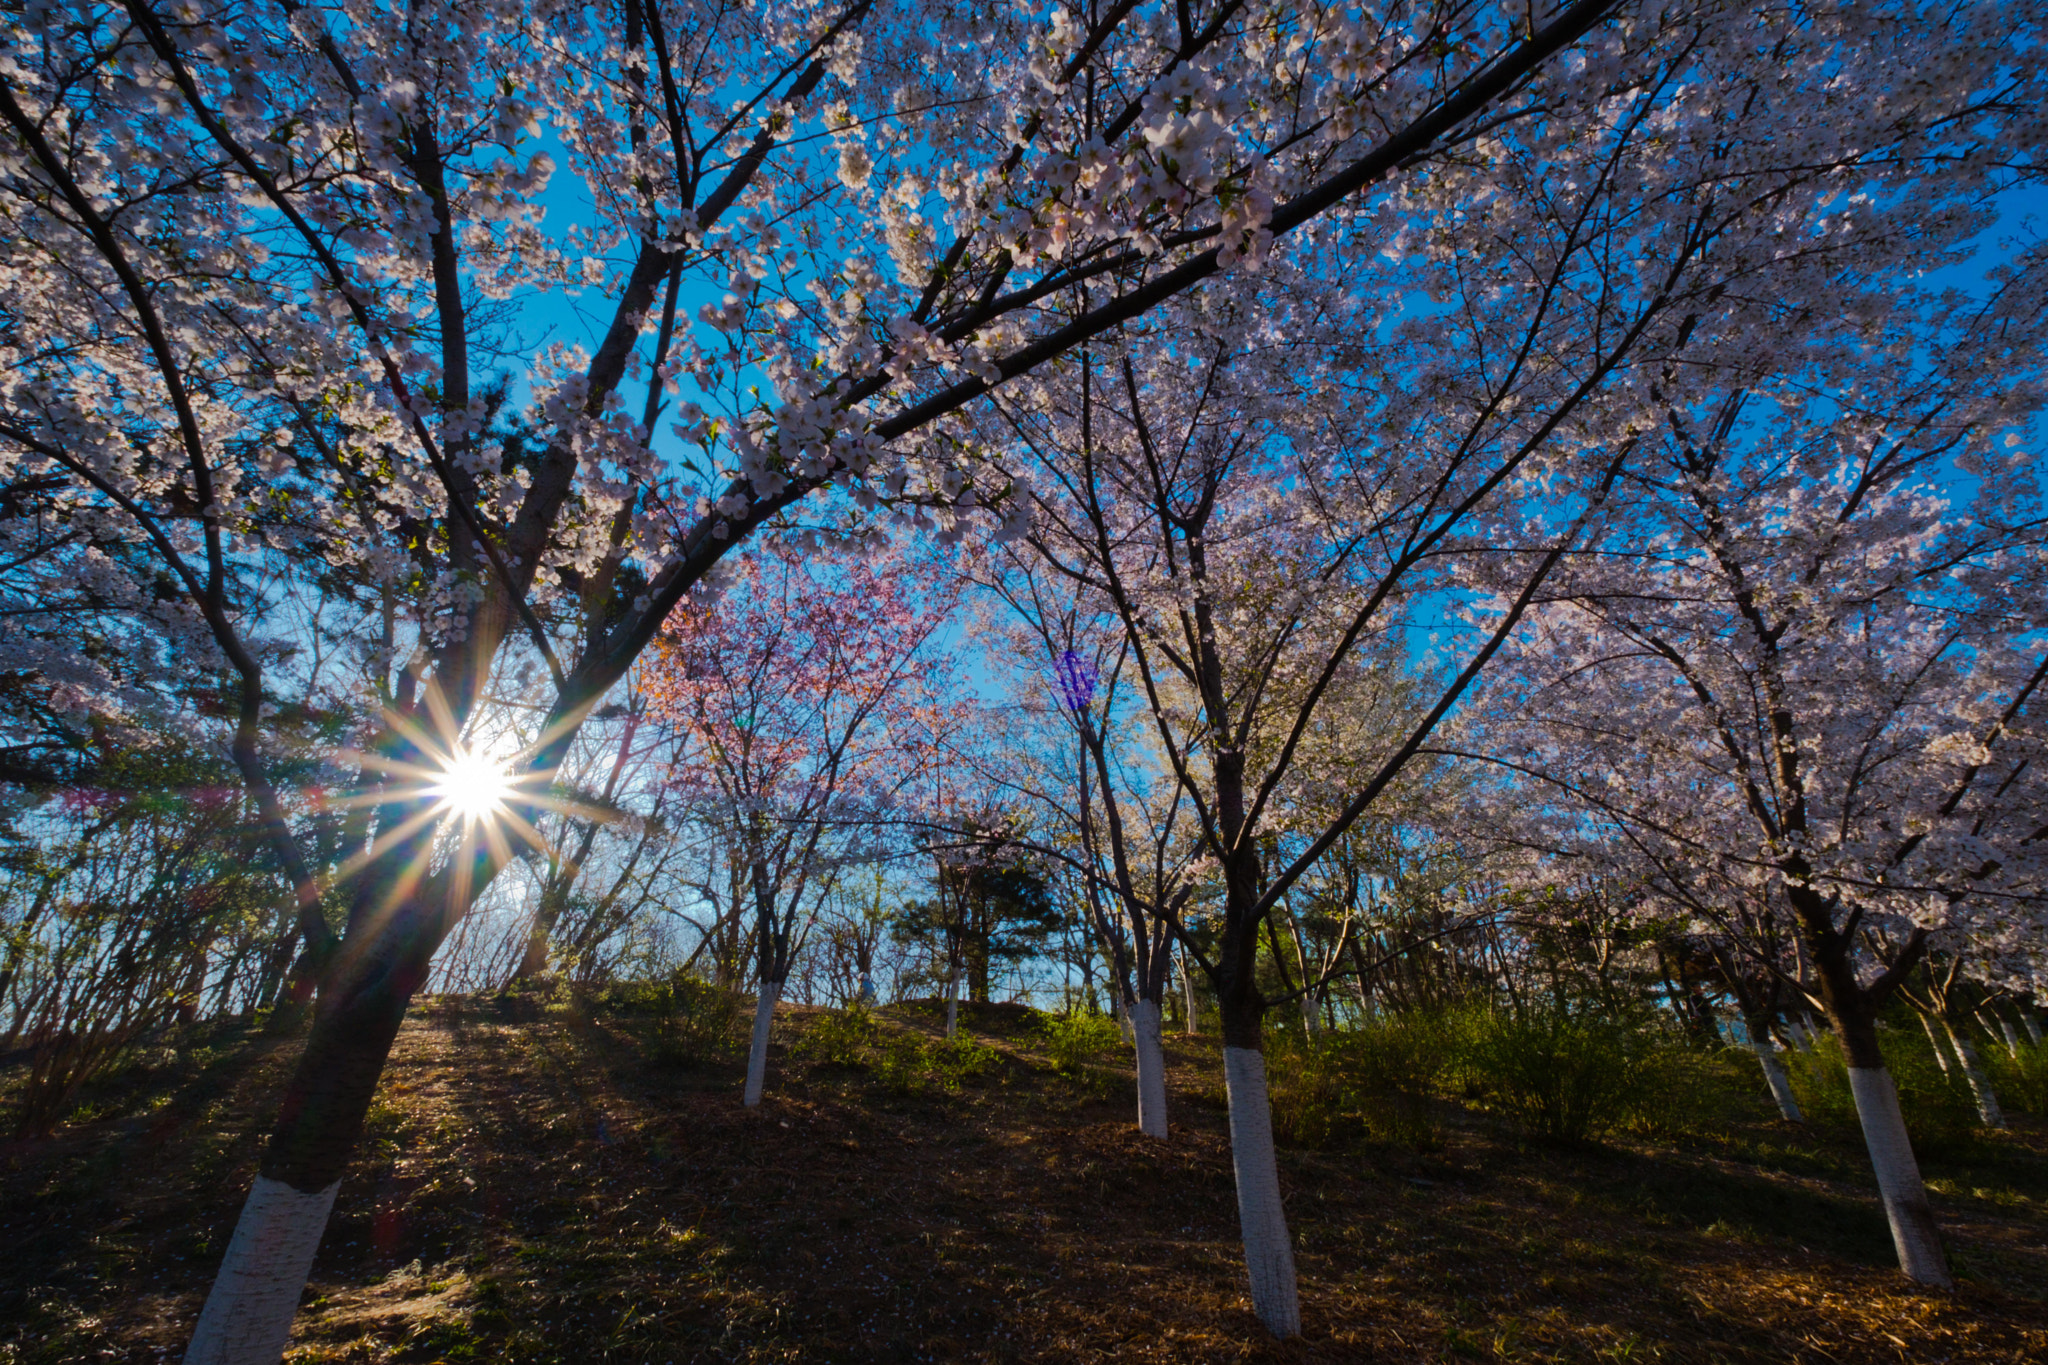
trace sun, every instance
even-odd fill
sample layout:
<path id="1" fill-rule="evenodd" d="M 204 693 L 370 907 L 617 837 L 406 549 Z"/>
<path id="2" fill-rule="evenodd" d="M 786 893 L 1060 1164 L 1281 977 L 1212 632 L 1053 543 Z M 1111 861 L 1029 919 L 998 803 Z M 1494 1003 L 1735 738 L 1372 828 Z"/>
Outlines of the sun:
<path id="1" fill-rule="evenodd" d="M 446 809 L 470 821 L 481 821 L 498 814 L 512 790 L 512 782 L 506 768 L 486 755 L 470 750 L 457 749 L 445 765 L 442 776 L 427 789 Z"/>

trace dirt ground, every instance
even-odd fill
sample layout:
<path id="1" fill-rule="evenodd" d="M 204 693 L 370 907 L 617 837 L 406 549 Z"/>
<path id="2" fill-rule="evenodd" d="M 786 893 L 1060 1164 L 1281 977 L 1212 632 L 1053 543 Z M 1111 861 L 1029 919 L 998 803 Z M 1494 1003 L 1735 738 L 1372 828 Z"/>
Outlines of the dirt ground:
<path id="1" fill-rule="evenodd" d="M 1305 1334 L 1277 1344 L 1256 1323 L 1243 1287 L 1215 1042 L 1171 1039 L 1172 1138 L 1160 1145 L 1135 1134 L 1127 1070 L 1057 1074 L 1015 1010 L 969 1011 L 969 1030 L 995 1050 L 988 1071 L 949 1090 L 791 1056 L 786 1045 L 818 1017 L 791 1010 L 761 1108 L 741 1108 L 737 1061 L 687 1064 L 663 1053 L 643 1021 L 554 1010 L 514 1019 L 486 1002 L 439 1000 L 408 1019 L 313 1273 L 288 1361 L 1304 1361 L 2048 1362 L 2048 1134 L 2037 1123 L 1926 1165 L 1961 1285 L 1954 1294 L 1916 1293 L 1890 1267 L 1890 1241 L 1852 1134 L 1809 1134 L 1758 1115 L 1678 1145 L 1634 1143 L 1571 1151 L 1524 1146 L 1480 1118 L 1446 1110 L 1435 1150 L 1283 1151 L 1282 1180 L 1299 1261 Z M 264 1123 L 299 1044 L 227 1029 L 167 1060 L 112 1115 L 0 1151 L 0 1362 L 176 1360 L 252 1176 Z M 885 1012 L 885 1036 L 931 1033 L 929 1012 Z"/>

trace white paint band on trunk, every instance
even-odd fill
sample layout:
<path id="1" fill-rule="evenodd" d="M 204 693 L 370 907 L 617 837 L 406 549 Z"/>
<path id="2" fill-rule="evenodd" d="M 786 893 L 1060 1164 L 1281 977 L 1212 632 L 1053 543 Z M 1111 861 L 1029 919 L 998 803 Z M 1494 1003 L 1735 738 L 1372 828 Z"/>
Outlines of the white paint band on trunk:
<path id="1" fill-rule="evenodd" d="M 759 1106 L 763 1095 L 768 1047 L 774 1011 L 784 984 L 780 982 L 761 982 L 750 1048 L 748 1068 L 743 1101 L 745 1107 Z"/>
<path id="2" fill-rule="evenodd" d="M 1787 1076 L 1774 1048 L 1764 1039 L 1752 1032 L 1752 1048 L 1758 1057 L 1774 1099 L 1783 1119 L 1797 1123 L 1803 1120 Z"/>
<path id="3" fill-rule="evenodd" d="M 339 1187 L 339 1181 L 313 1193 L 304 1193 L 283 1182 L 257 1176 L 184 1357 L 185 1365 L 278 1365 L 289 1340 L 291 1327 Z"/>
<path id="4" fill-rule="evenodd" d="M 1263 1055 L 1259 1050 L 1225 1046 L 1223 1050 L 1232 1152 L 1243 1242 L 1254 1312 L 1276 1337 L 1291 1337 L 1300 1333 L 1300 1317 L 1295 1265 L 1279 1186 Z"/>
<path id="5" fill-rule="evenodd" d="M 1162 1040 L 1161 1011 L 1158 1003 L 1140 998 L 1130 1009 L 1134 1031 L 1139 1129 L 1145 1136 L 1164 1139 L 1168 1136 L 1166 1091 Z"/>
<path id="6" fill-rule="evenodd" d="M 1898 1254 L 1901 1271 L 1916 1282 L 1947 1288 L 1952 1282 L 1923 1181 L 1912 1149 L 1894 1085 L 1886 1068 L 1847 1068 L 1850 1087 Z"/>
<path id="7" fill-rule="evenodd" d="M 945 1036 L 948 1041 L 956 1037 L 959 989 L 962 974 L 956 970 L 949 979 L 948 988 Z"/>

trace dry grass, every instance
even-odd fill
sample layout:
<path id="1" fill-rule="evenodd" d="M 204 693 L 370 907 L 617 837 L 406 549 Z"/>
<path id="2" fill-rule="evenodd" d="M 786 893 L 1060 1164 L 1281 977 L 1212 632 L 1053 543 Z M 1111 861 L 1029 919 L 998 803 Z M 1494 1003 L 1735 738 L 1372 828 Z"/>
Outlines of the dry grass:
<path id="1" fill-rule="evenodd" d="M 1003 1062 L 958 1090 L 904 1094 L 865 1071 L 779 1059 L 764 1106 L 741 1109 L 736 1064 L 652 1064 L 640 1021 L 563 1014 L 512 1022 L 486 1006 L 440 1001 L 409 1020 L 317 1263 L 291 1361 L 834 1360 L 1951 1362 L 2048 1361 L 2048 1137 L 2037 1126 L 1929 1169 L 1963 1285 L 1955 1295 L 1917 1294 L 1888 1267 L 1889 1243 L 1850 1138 L 1794 1134 L 1757 1116 L 1687 1144 L 1567 1152 L 1519 1147 L 1477 1121 L 1449 1114 L 1437 1151 L 1283 1152 L 1282 1175 L 1300 1258 L 1305 1334 L 1280 1345 L 1259 1330 L 1241 1287 L 1230 1171 L 1212 1045 L 1173 1043 L 1174 1138 L 1162 1146 L 1134 1134 L 1123 1080 L 1053 1075 L 1013 1012 L 969 1014 Z M 232 1037 L 135 1089 L 140 1109 L 0 1156 L 0 1361 L 175 1360 L 254 1167 L 260 1129 L 296 1044 Z M 884 1030 L 931 1030 L 929 1014 L 888 1013 Z"/>

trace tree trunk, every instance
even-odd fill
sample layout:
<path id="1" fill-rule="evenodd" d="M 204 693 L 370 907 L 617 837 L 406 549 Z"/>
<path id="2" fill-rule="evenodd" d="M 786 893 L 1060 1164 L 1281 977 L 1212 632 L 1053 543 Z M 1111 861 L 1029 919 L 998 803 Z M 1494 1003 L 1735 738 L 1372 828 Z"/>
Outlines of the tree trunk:
<path id="1" fill-rule="evenodd" d="M 1168 1136 L 1167 1103 L 1161 1030 L 1161 1011 L 1157 1002 L 1140 998 L 1129 1011 L 1134 1025 L 1139 1129 L 1145 1136 L 1164 1140 Z"/>
<path id="2" fill-rule="evenodd" d="M 1228 1041 L 1223 1049 L 1233 1161 L 1242 1235 L 1254 1312 L 1275 1336 L 1285 1338 L 1300 1334 L 1300 1319 L 1296 1273 L 1278 1180 L 1263 1052 L 1257 1047 L 1232 1046 Z"/>
<path id="3" fill-rule="evenodd" d="M 279 1115 L 225 1259 L 207 1299 L 186 1358 L 195 1365 L 277 1365 L 334 1198 L 412 993 L 424 982 L 433 952 L 444 936 L 448 919 L 438 908 L 446 887 L 437 887 L 391 913 L 380 933 L 356 946 L 344 945 L 319 994 L 308 1039 L 280 1104 Z"/>
<path id="4" fill-rule="evenodd" d="M 962 973 L 955 968 L 948 980 L 945 1038 L 950 1041 L 955 1038 L 957 1030 L 958 998 Z"/>
<path id="5" fill-rule="evenodd" d="M 745 1108 L 757 1107 L 761 1101 L 764 1085 L 768 1047 L 774 1012 L 784 986 L 782 981 L 764 981 L 759 984 L 759 994 L 751 1041 L 743 1101 Z"/>
<path id="6" fill-rule="evenodd" d="M 1945 1019 L 1944 1025 L 1971 1091 L 1982 1123 L 1989 1128 L 2003 1129 L 2006 1125 L 1997 1097 L 1988 1079 L 1983 1073 L 1975 1050 L 1966 1033 L 1958 1030 Z"/>
<path id="7" fill-rule="evenodd" d="M 2031 1011 L 2021 1009 L 2020 1014 L 2021 1020 L 2035 1045 L 2039 1046 L 2042 1042 L 2042 1033 L 2038 1022 Z"/>
<path id="8" fill-rule="evenodd" d="M 1748 1024 L 1750 1045 L 1758 1058 L 1782 1118 L 1789 1122 L 1800 1123 L 1803 1119 L 1787 1077 L 1774 1048 L 1762 1029 L 1754 1024 Z"/>
<path id="9" fill-rule="evenodd" d="M 1848 1078 L 1903 1273 L 1918 1283 L 1949 1289 L 1953 1283 L 1923 1181 L 1914 1156 L 1892 1079 L 1885 1067 L 1850 1066 Z"/>
<path id="10" fill-rule="evenodd" d="M 1184 950 L 1179 960 L 1184 1009 L 1184 1035 L 1191 1037 L 1197 1036 L 1199 1032 L 1197 1001 L 1193 977 L 1189 970 L 1186 954 Z"/>
<path id="11" fill-rule="evenodd" d="M 240 1217 L 213 1290 L 209 1296 L 184 1357 L 186 1365 L 262 1365 L 280 1360 L 288 1343 L 292 1323 L 339 1186 L 339 1179 L 310 1194 L 259 1174 Z"/>
<path id="12" fill-rule="evenodd" d="M 1934 1027 L 1931 1016 L 1916 1010 L 1931 1046 L 1936 1060 L 1945 1076 L 1950 1074 L 1952 1069 L 1948 1051 Z"/>
<path id="13" fill-rule="evenodd" d="M 1305 993 L 1300 997 L 1299 1006 L 1306 1034 L 1311 1038 L 1319 1037 L 1322 1031 L 1322 1024 L 1318 1003 L 1311 993 Z"/>
<path id="14" fill-rule="evenodd" d="M 2000 1018 L 1998 1022 L 2011 1059 L 2017 1061 L 2019 1057 L 2020 1046 L 2017 1032 L 2013 1025 L 2010 1021 Z"/>

